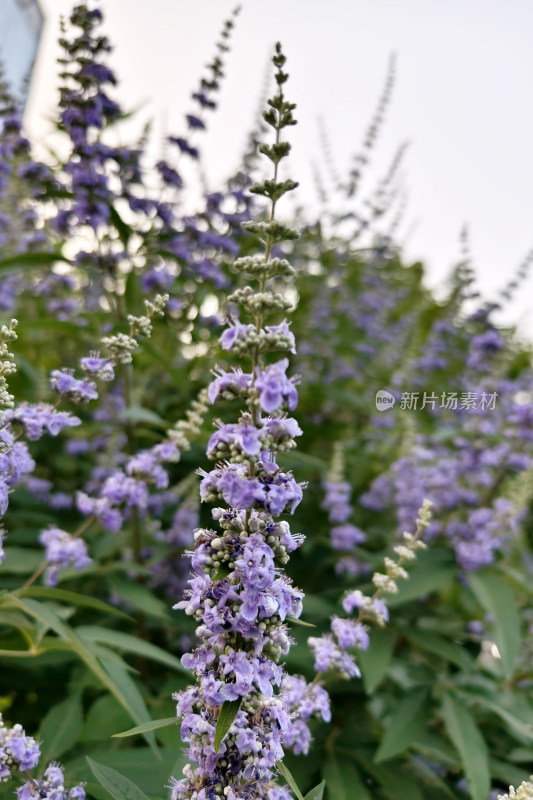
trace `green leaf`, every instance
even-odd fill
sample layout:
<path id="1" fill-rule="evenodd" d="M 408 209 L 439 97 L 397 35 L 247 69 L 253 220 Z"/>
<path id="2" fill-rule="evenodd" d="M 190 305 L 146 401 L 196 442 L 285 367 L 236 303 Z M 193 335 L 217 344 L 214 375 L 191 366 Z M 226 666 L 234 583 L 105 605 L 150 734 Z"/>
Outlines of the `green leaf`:
<path id="1" fill-rule="evenodd" d="M 357 759 L 362 764 L 364 769 L 375 779 L 380 783 L 382 793 L 387 800 L 425 800 L 419 787 L 418 782 L 408 770 L 399 768 L 397 764 L 393 766 L 377 765 L 358 755 Z"/>
<path id="2" fill-rule="evenodd" d="M 97 626 L 79 626 L 76 630 L 80 637 L 87 642 L 99 642 L 124 651 L 134 653 L 165 665 L 177 671 L 190 676 L 190 672 L 183 667 L 180 660 L 171 654 L 152 644 L 125 632 L 112 630 Z"/>
<path id="3" fill-rule="evenodd" d="M 296 796 L 297 800 L 304 800 L 303 796 L 300 790 L 295 781 L 295 780 L 287 766 L 283 762 L 279 761 L 276 766 Z"/>
<path id="4" fill-rule="evenodd" d="M 310 628 L 316 628 L 317 626 L 311 623 L 306 622 L 300 619 L 292 617 L 287 617 L 286 620 L 291 624 L 298 626 Z"/>
<path id="5" fill-rule="evenodd" d="M 214 749 L 217 753 L 222 742 L 238 712 L 242 701 L 242 697 L 232 701 L 225 701 L 221 707 L 217 721 L 214 742 Z"/>
<path id="6" fill-rule="evenodd" d="M 138 406 L 132 406 L 125 409 L 120 413 L 119 417 L 121 421 L 142 422 L 164 428 L 168 427 L 166 422 L 158 414 L 151 410 Z"/>
<path id="7" fill-rule="evenodd" d="M 456 575 L 456 568 L 436 557 L 434 562 L 428 557 L 420 556 L 416 564 L 409 571 L 409 579 L 400 583 L 398 593 L 387 598 L 387 604 L 392 608 L 439 590 L 450 584 Z"/>
<path id="8" fill-rule="evenodd" d="M 385 723 L 385 733 L 375 757 L 376 762 L 384 761 L 405 751 L 413 742 L 424 728 L 428 709 L 422 705 L 427 693 L 424 688 L 412 691 L 404 698 Z"/>
<path id="9" fill-rule="evenodd" d="M 324 780 L 319 785 L 306 794 L 304 800 L 323 800 L 326 783 Z"/>
<path id="10" fill-rule="evenodd" d="M 222 565 L 215 574 L 212 579 L 215 583 L 223 580 L 231 574 L 231 570 L 226 566 Z"/>
<path id="11" fill-rule="evenodd" d="M 405 634 L 407 639 L 421 649 L 436 655 L 466 671 L 472 669 L 474 662 L 470 655 L 459 645 L 437 634 L 406 629 Z"/>
<path id="12" fill-rule="evenodd" d="M 457 796 L 450 789 L 445 782 L 423 758 L 420 758 L 412 760 L 410 765 L 416 774 L 416 777 L 429 787 L 434 788 L 438 792 L 436 796 L 442 798 L 443 795 L 448 800 L 457 800 Z"/>
<path id="13" fill-rule="evenodd" d="M 99 782 L 109 793 L 116 800 L 149 800 L 145 794 L 130 780 L 114 769 L 98 763 L 87 757 L 87 761 L 94 775 Z"/>
<path id="14" fill-rule="evenodd" d="M 109 743 L 106 749 L 102 749 L 102 743 L 98 749 L 92 750 L 87 749 L 83 755 L 77 756 L 65 763 L 65 772 L 68 777 L 69 785 L 86 781 L 88 795 L 95 800 L 110 800 L 108 793 L 95 778 L 86 759 L 86 755 L 99 764 L 117 770 L 132 781 L 152 800 L 168 800 L 168 793 L 165 788 L 169 775 L 179 775 L 185 765 L 182 759 L 177 758 L 176 747 L 161 750 L 162 760 L 155 760 L 152 750 L 142 745 L 138 747 L 116 749 L 116 743 Z M 104 740 L 100 737 L 100 744 Z"/>
<path id="15" fill-rule="evenodd" d="M 478 573 L 470 575 L 469 584 L 479 602 L 494 618 L 494 640 L 500 654 L 505 677 L 510 677 L 513 673 L 515 663 L 519 653 L 521 642 L 521 626 L 520 617 L 513 591 L 504 578 L 493 573 Z"/>
<path id="16" fill-rule="evenodd" d="M 394 634 L 388 629 L 376 629 L 372 631 L 372 646 L 366 651 L 361 651 L 358 655 L 358 663 L 361 669 L 364 686 L 367 693 L 372 694 L 384 678 L 388 670 L 392 657 L 394 646 Z"/>
<path id="17" fill-rule="evenodd" d="M 520 719 L 518 715 L 520 710 L 508 709 L 498 701 L 498 698 L 492 699 L 479 695 L 468 694 L 469 700 L 492 712 L 499 717 L 507 726 L 509 730 L 515 734 L 521 741 L 531 743 L 533 742 L 533 724 L 529 721 Z M 529 710 L 526 704 L 524 708 L 523 698 L 517 698 L 518 702 L 522 705 L 522 713 L 525 717 L 529 717 Z"/>
<path id="18" fill-rule="evenodd" d="M 55 587 L 36 586 L 32 586 L 25 589 L 18 590 L 17 595 L 21 597 L 40 597 L 46 599 L 56 600 L 70 604 L 89 608 L 129 619 L 132 618 L 121 610 L 104 602 L 86 595 Z"/>
<path id="19" fill-rule="evenodd" d="M 92 704 L 89 709 L 87 714 L 85 723 L 80 738 L 80 742 L 103 742 L 112 736 L 115 731 L 120 730 L 126 730 L 129 726 L 131 722 L 131 717 L 119 703 L 113 695 L 109 694 L 105 694 L 99 696 Z"/>
<path id="20" fill-rule="evenodd" d="M 0 270 L 21 266 L 25 266 L 29 267 L 36 266 L 43 266 L 50 265 L 61 260 L 66 263 L 72 263 L 59 253 L 41 252 L 23 253 L 0 260 Z"/>
<path id="21" fill-rule="evenodd" d="M 491 757 L 490 765 L 492 777 L 510 786 L 519 786 L 524 780 L 528 780 L 530 775 L 530 769 L 526 772 L 524 768 L 518 768 L 514 765 L 504 761 Z"/>
<path id="22" fill-rule="evenodd" d="M 168 606 L 156 597 L 145 587 L 133 581 L 129 581 L 116 576 L 109 579 L 109 584 L 113 592 L 135 608 L 148 615 L 162 619 L 168 620 L 170 615 L 168 610 Z"/>
<path id="23" fill-rule="evenodd" d="M 110 218 L 117 231 L 122 242 L 126 248 L 133 232 L 133 229 L 126 223 L 124 221 L 114 206 L 110 204 L 109 206 L 110 214 Z"/>
<path id="24" fill-rule="evenodd" d="M 5 550 L 6 557 L 0 565 L 0 574 L 4 573 L 19 574 L 25 575 L 31 573 L 36 570 L 43 560 L 43 554 L 42 550 L 34 550 L 29 548 L 13 547 L 7 546 Z"/>
<path id="25" fill-rule="evenodd" d="M 22 599 L 13 595 L 12 599 L 14 603 L 31 616 L 41 622 L 48 628 L 54 631 L 63 641 L 68 643 L 74 651 L 101 682 L 116 698 L 128 712 L 134 721 L 139 725 L 148 719 L 139 717 L 136 711 L 132 709 L 123 691 L 113 680 L 76 632 L 63 622 L 50 606 L 31 599 Z M 153 747 L 157 750 L 154 739 Z"/>
<path id="26" fill-rule="evenodd" d="M 383 766 L 380 764 L 369 767 L 369 771 L 373 778 L 380 782 L 383 795 L 389 800 L 426 800 L 419 787 L 418 782 L 408 770 L 404 769 L 399 769 L 397 765 L 393 766 Z"/>
<path id="27" fill-rule="evenodd" d="M 132 716 L 140 725 L 152 721 L 143 698 L 136 684 L 131 677 L 128 671 L 128 665 L 114 653 L 112 659 L 105 658 L 105 653 L 101 660 L 105 670 L 115 685 L 118 686 L 127 702 Z M 144 737 L 157 755 L 160 755 L 153 732 L 148 731 L 143 733 Z"/>
<path id="28" fill-rule="evenodd" d="M 176 717 L 169 717 L 151 721 L 122 732 L 113 734 L 113 738 L 124 738 L 140 734 L 146 732 L 177 724 L 178 721 Z"/>
<path id="29" fill-rule="evenodd" d="M 331 757 L 326 762 L 324 766 L 323 773 L 327 788 L 327 796 L 328 800 L 372 800 L 369 792 L 363 783 L 357 770 L 351 761 L 343 758 Z"/>
<path id="30" fill-rule="evenodd" d="M 464 705 L 449 694 L 444 694 L 442 709 L 442 715 L 448 736 L 459 754 L 471 795 L 474 800 L 486 800 L 490 790 L 490 773 L 487 746 L 472 717 Z"/>
<path id="31" fill-rule="evenodd" d="M 42 741 L 42 760 L 47 763 L 52 760 L 58 760 L 62 755 L 73 747 L 77 741 L 83 725 L 83 717 L 80 694 L 68 698 L 52 708 L 45 717 L 41 725 L 38 738 Z"/>

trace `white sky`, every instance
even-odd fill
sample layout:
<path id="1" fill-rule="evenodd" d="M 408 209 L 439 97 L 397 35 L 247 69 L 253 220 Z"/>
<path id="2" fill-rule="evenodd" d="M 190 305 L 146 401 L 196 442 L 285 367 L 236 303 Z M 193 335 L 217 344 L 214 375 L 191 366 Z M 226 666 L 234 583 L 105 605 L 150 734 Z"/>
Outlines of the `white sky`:
<path id="1" fill-rule="evenodd" d="M 407 256 L 425 261 L 431 285 L 439 284 L 458 255 L 458 233 L 464 222 L 469 225 L 480 286 L 487 291 L 504 283 L 533 245 L 533 114 L 530 101 L 533 70 L 533 0 L 243 0 L 227 63 L 220 108 L 209 119 L 209 133 L 201 139 L 211 189 L 236 165 L 257 106 L 270 47 L 280 38 L 287 56 L 291 79 L 286 94 L 298 104 L 298 126 L 293 132 L 292 176 L 300 181 L 299 202 L 316 201 L 309 163 L 319 155 L 316 117 L 324 116 L 339 170 L 346 169 L 351 153 L 358 148 L 382 87 L 390 52 L 398 55 L 398 80 L 374 162 L 384 172 L 397 145 L 406 138 L 413 142 L 404 165 L 409 196 L 408 219 L 419 222 L 407 248 Z M 107 32 L 115 46 L 111 62 L 120 80 L 118 97 L 123 107 L 141 107 L 140 120 L 153 119 L 158 140 L 164 132 L 183 133 L 183 114 L 191 109 L 189 96 L 213 50 L 222 22 L 236 3 L 223 0 L 102 0 Z M 58 17 L 69 12 L 71 0 L 40 0 L 47 20 L 26 118 L 31 133 L 46 141 L 46 119 L 54 108 Z M 521 319 L 522 328 L 533 334 L 533 276 L 521 289 L 506 319 Z"/>

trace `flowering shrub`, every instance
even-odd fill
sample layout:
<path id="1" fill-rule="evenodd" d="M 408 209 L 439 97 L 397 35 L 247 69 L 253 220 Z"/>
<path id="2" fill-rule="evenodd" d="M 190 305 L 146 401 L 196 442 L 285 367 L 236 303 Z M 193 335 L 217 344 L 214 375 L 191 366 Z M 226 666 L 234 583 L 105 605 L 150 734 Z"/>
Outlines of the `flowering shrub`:
<path id="1" fill-rule="evenodd" d="M 323 164 L 316 169 L 321 213 L 305 208 L 292 220 L 282 200 L 298 184 L 286 175 L 295 106 L 286 99 L 285 57 L 279 44 L 273 55 L 275 91 L 251 132 L 242 162 L 218 192 L 203 192 L 193 183 L 224 74 L 236 12 L 224 25 L 214 55 L 191 98 L 195 106 L 153 166 L 146 152 L 146 136 L 127 146 L 114 133 L 126 114 L 120 106 L 100 9 L 79 4 L 64 25 L 57 125 L 61 153 L 38 162 L 24 133 L 20 105 L 5 83 L 0 84 L 0 512 L 0 796 L 22 798 L 173 800 L 418 800 L 528 798 L 533 754 L 531 559 L 531 513 L 533 466 L 533 376 L 530 348 L 494 322 L 497 310 L 527 276 L 527 260 L 493 303 L 477 296 L 465 235 L 447 299 L 438 302 L 424 286 L 422 265 L 405 263 L 396 236 L 403 212 L 396 182 L 403 144 L 377 187 L 363 195 L 366 169 L 391 95 L 394 62 L 361 149 L 343 173 L 334 162 L 325 131 Z M 191 211 L 188 191 L 201 199 Z"/>

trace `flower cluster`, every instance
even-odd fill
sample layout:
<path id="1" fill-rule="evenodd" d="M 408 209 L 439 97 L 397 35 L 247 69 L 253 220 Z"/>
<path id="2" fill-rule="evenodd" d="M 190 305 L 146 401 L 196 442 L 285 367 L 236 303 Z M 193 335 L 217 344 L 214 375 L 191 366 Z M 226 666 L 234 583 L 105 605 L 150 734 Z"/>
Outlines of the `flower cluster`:
<path id="1" fill-rule="evenodd" d="M 531 781 L 523 781 L 517 789 L 511 786 L 509 788 L 509 792 L 504 795 L 498 795 L 498 800 L 533 800 L 533 775 Z"/>
<path id="2" fill-rule="evenodd" d="M 75 785 L 68 790 L 65 786 L 64 773 L 63 769 L 58 763 L 51 762 L 42 776 L 37 779 L 30 779 L 17 789 L 17 800 L 33 800 L 36 795 L 43 800 L 85 800 L 86 794 L 85 790 L 82 784 Z"/>
<path id="3" fill-rule="evenodd" d="M 310 637 L 308 641 L 315 658 L 315 669 L 320 673 L 331 671 L 337 672 L 341 677 L 347 678 L 361 675 L 355 660 L 349 651 L 353 648 L 367 650 L 370 644 L 370 639 L 367 622 L 371 622 L 382 627 L 388 622 L 389 615 L 386 603 L 382 598 L 381 594 L 395 594 L 398 590 L 397 580 L 409 578 L 409 576 L 403 565 L 416 558 L 416 551 L 426 547 L 420 537 L 430 524 L 431 516 L 431 501 L 425 500 L 420 509 L 416 521 L 416 534 L 404 532 L 402 542 L 393 547 L 396 558 L 386 557 L 384 561 L 385 571 L 373 573 L 372 581 L 376 589 L 372 596 L 365 595 L 359 590 L 348 591 L 342 602 L 343 608 L 346 614 L 351 614 L 357 609 L 357 615 L 355 619 L 351 617 L 343 618 L 336 616 L 331 620 L 331 632 L 318 637 Z"/>
<path id="4" fill-rule="evenodd" d="M 327 479 L 323 484 L 325 495 L 321 505 L 328 513 L 329 522 L 333 525 L 330 530 L 331 543 L 333 548 L 348 553 L 367 540 L 365 533 L 348 521 L 354 512 L 351 503 L 352 488 L 349 483 L 343 479 L 343 452 L 342 443 L 335 443 L 331 466 Z M 337 573 L 345 573 L 356 576 L 365 571 L 365 565 L 358 559 L 352 555 L 347 554 L 337 562 L 336 569 Z"/>
<path id="5" fill-rule="evenodd" d="M 302 497 L 302 486 L 277 463 L 278 453 L 290 451 L 301 428 L 285 413 L 296 406 L 297 397 L 294 382 L 286 377 L 287 359 L 268 365 L 263 360 L 269 351 L 295 351 L 294 338 L 286 321 L 266 327 L 264 321 L 267 314 L 286 309 L 268 283 L 279 274 L 271 253 L 275 244 L 296 234 L 274 218 L 277 200 L 297 184 L 278 181 L 278 164 L 291 147 L 279 137 L 282 129 L 294 123 L 292 106 L 283 96 L 285 59 L 278 44 L 274 58 L 278 89 L 263 117 L 276 133 L 275 145 L 260 148 L 274 165 L 274 179 L 252 187 L 253 192 L 271 198 L 270 223 L 248 223 L 244 226 L 266 243 L 263 258 L 239 259 L 239 270 L 248 271 L 259 280 L 259 291 L 244 290 L 231 298 L 252 321 L 248 323 L 235 318 L 219 340 L 224 351 L 251 358 L 251 372 L 219 369 L 208 391 L 211 400 L 237 398 L 247 404 L 237 423 L 220 423 L 208 446 L 208 456 L 221 460 L 209 474 L 201 470 L 201 499 L 207 503 L 223 499 L 229 508 L 215 508 L 212 513 L 219 530 L 200 528 L 194 532 L 195 546 L 190 556 L 193 573 L 184 599 L 176 605 L 197 621 L 200 645 L 181 659 L 197 676 L 198 684 L 177 694 L 182 740 L 187 743 L 190 763 L 184 770 L 184 779 L 172 783 L 172 800 L 190 800 L 219 796 L 234 800 L 289 800 L 288 788 L 276 785 L 276 763 L 283 758 L 283 745 L 291 746 L 299 739 L 291 714 L 303 702 L 297 686 L 286 682 L 283 690 L 284 671 L 278 662 L 291 645 L 287 622 L 301 614 L 302 595 L 280 569 L 304 538 L 291 533 L 287 521 L 274 521 L 273 516 L 294 509 Z M 302 711 L 302 718 L 319 712 L 327 717 L 326 702 L 318 690 Z"/>
<path id="6" fill-rule="evenodd" d="M 224 65 L 223 61 L 225 53 L 229 50 L 229 40 L 240 8 L 238 6 L 233 12 L 231 17 L 224 22 L 220 37 L 216 44 L 216 55 L 206 68 L 208 74 L 200 79 L 200 84 L 192 96 L 198 110 L 185 115 L 190 136 L 168 136 L 168 142 L 176 146 L 180 155 L 185 155 L 194 160 L 198 160 L 200 156 L 198 147 L 191 142 L 192 134 L 206 129 L 204 114 L 217 108 L 216 95 L 220 88 L 220 81 L 224 74 L 223 69 Z M 183 178 L 168 162 L 162 159 L 156 165 L 164 184 L 177 189 L 181 189 L 183 185 Z"/>
<path id="7" fill-rule="evenodd" d="M 14 403 L 14 397 L 9 393 L 6 377 L 16 372 L 14 357 L 8 350 L 8 342 L 16 340 L 17 336 L 15 332 L 17 321 L 13 319 L 8 327 L 3 325 L 0 331 L 0 357 L 6 359 L 0 362 L 0 408 L 4 408 L 0 412 L 0 517 L 4 516 L 7 511 L 11 487 L 20 481 L 22 477 L 32 472 L 35 466 L 25 443 L 17 441 L 18 437 L 13 432 L 11 424 L 15 418 Z M 4 560 L 6 555 L 3 548 L 4 530 L 0 528 L 0 563 Z"/>
<path id="8" fill-rule="evenodd" d="M 330 722 L 331 718 L 330 698 L 328 692 L 318 683 L 308 684 L 302 676 L 285 674 L 282 679 L 280 694 L 290 714 L 290 725 L 284 737 L 283 744 L 292 750 L 295 755 L 308 753 L 311 740 L 311 733 L 308 722 L 313 718 L 319 718 L 326 722 Z"/>
<path id="9" fill-rule="evenodd" d="M 47 585 L 56 586 L 60 569 L 71 566 L 75 569 L 82 569 L 92 563 L 92 559 L 88 556 L 86 544 L 82 539 L 74 536 L 56 527 L 51 527 L 40 534 L 39 541 L 45 548 L 45 556 L 48 566 L 46 576 Z"/>
<path id="10" fill-rule="evenodd" d="M 13 453 L 14 440 L 8 427 L 4 411 L 0 417 L 0 477 L 0 517 L 7 511 L 9 487 L 12 482 L 12 473 L 19 474 L 24 471 L 24 465 L 18 460 L 9 457 L 9 453 Z M 7 408 L 12 408 L 14 404 L 14 398 L 8 390 L 7 377 L 17 371 L 13 356 L 9 351 L 7 343 L 17 338 L 15 331 L 17 320 L 13 319 L 8 327 L 3 325 L 0 331 L 0 358 L 6 359 L 0 362 L 0 407 Z M 3 548 L 4 530 L 0 527 L 0 563 L 5 559 L 6 555 Z M 26 460 L 28 467 L 31 460 L 25 450 L 22 461 Z"/>
<path id="11" fill-rule="evenodd" d="M 120 364 L 130 364 L 132 360 L 132 355 L 139 347 L 138 339 L 150 337 L 152 330 L 152 319 L 162 317 L 164 313 L 165 306 L 169 299 L 169 295 L 156 295 L 153 302 L 145 300 L 146 314 L 142 316 L 127 315 L 130 328 L 129 333 L 119 333 L 102 338 L 102 345 L 108 354 L 108 359 L 113 365 Z M 84 367 L 87 371 L 95 369 L 95 365 L 89 363 L 85 360 Z M 100 371 L 103 367 L 97 365 L 96 369 Z"/>
<path id="12" fill-rule="evenodd" d="M 34 739 L 26 735 L 21 725 L 17 724 L 11 728 L 7 728 L 0 712 L 0 782 L 8 781 L 15 772 L 25 772 L 37 766 L 40 755 L 40 744 Z"/>
<path id="13" fill-rule="evenodd" d="M 13 354 L 9 352 L 9 343 L 14 341 L 18 338 L 15 329 L 18 323 L 17 319 L 12 319 L 9 326 L 3 325 L 0 330 L 0 360 L 0 390 L 0 407 L 6 408 L 12 408 L 14 404 L 14 397 L 9 393 L 8 388 L 7 377 L 17 372 Z"/>

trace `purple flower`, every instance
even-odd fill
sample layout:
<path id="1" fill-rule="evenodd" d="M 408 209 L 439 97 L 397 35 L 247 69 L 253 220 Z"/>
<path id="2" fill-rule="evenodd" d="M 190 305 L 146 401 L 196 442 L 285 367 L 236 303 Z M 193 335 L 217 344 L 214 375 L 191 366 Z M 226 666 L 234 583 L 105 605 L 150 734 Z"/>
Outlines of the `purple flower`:
<path id="1" fill-rule="evenodd" d="M 181 137 L 177 137 L 169 136 L 168 141 L 178 146 L 181 152 L 188 154 L 191 158 L 198 159 L 199 155 L 197 148 L 190 146 L 186 139 Z"/>
<path id="2" fill-rule="evenodd" d="M 285 672 L 278 662 L 288 653 L 291 642 L 286 618 L 300 616 L 303 595 L 275 564 L 285 564 L 289 555 L 304 539 L 291 534 L 288 525 L 274 520 L 281 512 L 292 512 L 302 498 L 302 487 L 289 472 L 283 472 L 276 461 L 277 453 L 290 450 L 301 431 L 295 420 L 281 416 L 263 418 L 262 413 L 277 414 L 285 403 L 290 410 L 296 406 L 297 397 L 293 382 L 286 377 L 287 360 L 264 367 L 259 359 L 268 351 L 295 350 L 294 337 L 287 322 L 264 327 L 263 312 L 252 313 L 248 304 L 254 293 L 248 289 L 232 298 L 255 323 L 233 320 L 220 337 L 221 348 L 234 354 L 251 356 L 255 365 L 252 374 L 236 369 L 226 372 L 218 369 L 208 391 L 210 401 L 240 399 L 245 407 L 236 422 L 220 423 L 207 448 L 210 457 L 220 462 L 208 473 L 201 470 L 200 498 L 205 502 L 224 501 L 229 507 L 213 509 L 217 530 L 199 528 L 194 531 L 194 551 L 189 555 L 194 574 L 177 606 L 196 620 L 199 646 L 183 660 L 197 672 L 199 687 L 180 693 L 178 701 L 182 740 L 187 743 L 190 762 L 182 781 L 172 781 L 171 800 L 209 800 L 221 794 L 229 800 L 245 800 L 262 797 L 266 800 L 290 800 L 288 789 L 274 785 L 276 763 L 284 757 L 283 743 L 302 752 L 308 748 L 310 730 L 303 721 L 297 722 L 282 692 L 276 692 Z M 203 247 L 236 253 L 238 243 L 230 236 L 190 220 L 189 233 L 197 227 L 196 241 Z M 220 700 L 232 701 L 246 698 L 216 753 L 214 743 Z M 239 262 L 239 269 L 265 270 L 269 277 L 279 270 L 291 273 L 285 262 L 277 258 L 263 265 L 260 257 Z M 210 195 L 207 207 L 220 213 L 221 196 Z M 211 104 L 204 87 L 197 98 L 203 106 Z M 339 649 L 339 659 L 346 661 Z"/>
<path id="3" fill-rule="evenodd" d="M 17 724 L 10 728 L 5 725 L 0 713 L 0 782 L 9 779 L 16 771 L 25 772 L 36 767 L 40 756 L 40 745 L 32 737 L 26 736 L 25 732 L 21 725 Z"/>
<path id="4" fill-rule="evenodd" d="M 94 498 L 81 491 L 76 494 L 76 505 L 81 514 L 88 516 L 95 516 L 103 527 L 110 532 L 119 532 L 122 526 L 122 516 L 119 510 L 113 507 L 109 499 L 105 497 Z"/>
<path id="5" fill-rule="evenodd" d="M 4 411 L 2 418 L 4 422 L 15 422 L 21 424 L 24 428 L 25 434 L 29 440 L 37 440 L 46 432 L 53 436 L 57 436 L 64 428 L 77 426 L 81 424 L 81 420 L 67 412 L 58 411 L 48 404 L 40 403 L 35 405 L 22 402 L 17 408 Z"/>
<path id="6" fill-rule="evenodd" d="M 275 575 L 274 562 L 274 554 L 272 550 L 264 541 L 261 536 L 253 536 L 247 542 L 243 549 L 241 557 L 235 561 L 235 568 L 240 571 L 244 586 L 248 588 L 260 591 L 266 588 L 273 583 Z"/>
<path id="7" fill-rule="evenodd" d="M 331 670 L 337 671 L 349 677 L 360 677 L 360 672 L 354 660 L 349 654 L 344 652 L 335 642 L 330 634 L 325 634 L 320 637 L 310 637 L 307 642 L 314 654 L 314 666 L 317 671 L 324 672 Z"/>
<path id="8" fill-rule="evenodd" d="M 98 354 L 92 354 L 91 356 L 82 358 L 80 361 L 80 365 L 86 374 L 96 377 L 104 381 L 110 381 L 114 379 L 114 365 L 108 358 L 100 358 Z"/>
<path id="9" fill-rule="evenodd" d="M 266 326 L 265 329 L 268 335 L 269 340 L 271 341 L 273 345 L 278 341 L 280 341 L 281 347 L 278 349 L 288 349 L 291 353 L 296 354 L 296 350 L 294 334 L 290 330 L 289 323 L 285 320 L 276 326 Z"/>
<path id="10" fill-rule="evenodd" d="M 232 447 L 236 448 L 243 453 L 250 456 L 257 456 L 261 450 L 261 431 L 252 424 L 245 421 L 238 424 L 229 423 L 231 424 L 222 425 L 211 437 L 208 443 L 207 452 L 209 456 L 216 455 L 218 451 L 222 451 L 218 457 L 223 457 L 225 451 L 230 451 Z"/>
<path id="11" fill-rule="evenodd" d="M 61 568 L 71 566 L 75 569 L 82 569 L 89 565 L 92 561 L 88 554 L 85 542 L 56 527 L 52 527 L 40 534 L 39 540 L 46 548 L 45 558 L 48 563 L 47 576 L 47 585 L 56 586 Z"/>
<path id="12" fill-rule="evenodd" d="M 214 403 L 218 396 L 227 397 L 230 399 L 241 396 L 246 394 L 252 383 L 252 374 L 243 373 L 241 369 L 235 368 L 230 372 L 225 372 L 219 368 L 212 373 L 215 375 L 215 380 L 211 382 L 208 388 L 208 397 L 211 403 Z"/>
<path id="13" fill-rule="evenodd" d="M 65 788 L 65 782 L 63 770 L 58 764 L 52 762 L 47 768 L 42 776 L 36 780 L 28 781 L 17 789 L 17 800 L 33 800 L 36 794 L 44 800 L 85 800 L 85 790 L 81 784 L 68 789 Z"/>
<path id="14" fill-rule="evenodd" d="M 250 324 L 243 324 L 236 320 L 222 333 L 219 341 L 221 346 L 224 350 L 230 350 L 235 349 L 238 345 L 245 344 L 250 334 L 254 334 L 255 330 L 254 326 Z"/>
<path id="15" fill-rule="evenodd" d="M 262 408 L 266 413 L 271 414 L 281 408 L 284 401 L 287 405 L 288 409 L 292 411 L 296 408 L 298 401 L 298 395 L 295 385 L 294 379 L 287 378 L 286 371 L 289 365 L 288 359 L 281 359 L 280 361 L 268 366 L 262 370 L 258 366 L 256 369 L 256 377 L 255 386 L 260 392 L 259 400 Z"/>
<path id="16" fill-rule="evenodd" d="M 126 476 L 121 472 L 115 472 L 105 481 L 101 491 L 101 497 L 107 500 L 114 506 L 124 505 L 128 508 L 136 507 L 142 512 L 146 511 L 148 503 L 148 490 L 146 484 L 141 480 Z"/>
<path id="17" fill-rule="evenodd" d="M 352 647 L 358 647 L 363 650 L 368 649 L 369 643 L 369 637 L 367 629 L 362 623 L 351 619 L 346 619 L 334 617 L 331 624 L 331 629 L 337 639 L 339 646 L 344 649 Z"/>
<path id="18" fill-rule="evenodd" d="M 350 550 L 366 541 L 366 535 L 357 527 L 349 523 L 346 523 L 332 527 L 330 533 L 332 546 L 338 550 Z"/>
<path id="19" fill-rule="evenodd" d="M 188 124 L 191 129 L 205 129 L 205 123 L 199 118 L 189 113 L 186 117 Z"/>
<path id="20" fill-rule="evenodd" d="M 78 380 L 70 372 L 66 371 L 53 370 L 51 374 L 51 385 L 52 389 L 58 392 L 61 396 L 78 403 L 87 402 L 98 398 L 95 384 L 87 379 Z"/>

